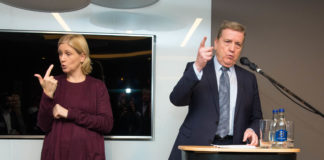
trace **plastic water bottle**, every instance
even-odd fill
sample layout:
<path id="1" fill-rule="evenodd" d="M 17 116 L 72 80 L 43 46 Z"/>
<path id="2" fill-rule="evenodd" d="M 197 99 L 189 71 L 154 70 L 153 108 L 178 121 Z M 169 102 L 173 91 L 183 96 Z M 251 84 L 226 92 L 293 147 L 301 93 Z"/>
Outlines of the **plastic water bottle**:
<path id="1" fill-rule="evenodd" d="M 280 148 L 287 148 L 287 135 L 286 122 L 284 114 L 285 110 L 281 108 L 280 110 L 279 108 L 278 119 L 275 128 L 275 143 L 276 143 L 275 147 Z"/>
<path id="2" fill-rule="evenodd" d="M 277 122 L 278 122 L 278 111 L 279 110 L 275 109 L 271 112 L 273 113 L 273 118 L 272 116 L 273 121 L 271 125 L 270 132 L 270 139 L 272 143 L 272 147 L 276 147 L 275 135 Z"/>

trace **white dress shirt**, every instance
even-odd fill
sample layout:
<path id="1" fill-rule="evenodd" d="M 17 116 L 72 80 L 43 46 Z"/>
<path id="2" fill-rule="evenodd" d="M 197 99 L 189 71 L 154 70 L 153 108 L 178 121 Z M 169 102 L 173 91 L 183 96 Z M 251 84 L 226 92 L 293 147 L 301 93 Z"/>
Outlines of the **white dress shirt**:
<path id="1" fill-rule="evenodd" d="M 235 70 L 234 66 L 233 66 L 229 68 L 228 73 L 227 71 L 230 81 L 230 109 L 229 134 L 227 135 L 233 135 L 234 119 L 235 108 L 236 104 L 237 94 L 237 79 Z M 223 66 L 221 65 L 220 65 L 215 55 L 213 59 L 214 62 L 216 74 L 217 82 L 221 81 L 220 80 L 220 77 L 222 73 L 221 67 Z M 195 72 L 198 79 L 201 80 L 203 73 L 203 71 L 198 72 L 197 68 L 196 67 L 194 63 L 193 66 Z M 219 83 L 217 83 L 218 87 L 219 90 Z"/>

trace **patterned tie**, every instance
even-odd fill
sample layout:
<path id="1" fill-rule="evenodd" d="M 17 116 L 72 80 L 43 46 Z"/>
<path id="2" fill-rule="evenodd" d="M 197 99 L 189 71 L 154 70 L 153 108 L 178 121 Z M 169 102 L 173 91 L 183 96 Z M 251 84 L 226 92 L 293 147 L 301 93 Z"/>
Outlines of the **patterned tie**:
<path id="1" fill-rule="evenodd" d="M 229 119 L 230 113 L 229 115 L 230 105 L 230 86 L 229 77 L 227 71 L 230 69 L 223 66 L 222 65 L 221 71 L 222 69 L 222 73 L 220 78 L 219 89 L 219 99 L 220 113 L 219 122 L 216 134 L 223 138 L 225 136 L 229 133 Z"/>

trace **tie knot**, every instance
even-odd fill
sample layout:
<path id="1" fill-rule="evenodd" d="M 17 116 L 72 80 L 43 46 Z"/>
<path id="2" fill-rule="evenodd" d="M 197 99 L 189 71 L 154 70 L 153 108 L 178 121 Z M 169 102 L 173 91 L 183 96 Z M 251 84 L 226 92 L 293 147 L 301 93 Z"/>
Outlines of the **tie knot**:
<path id="1" fill-rule="evenodd" d="M 223 72 L 226 71 L 230 70 L 229 69 L 229 68 L 222 66 L 221 69 Z"/>

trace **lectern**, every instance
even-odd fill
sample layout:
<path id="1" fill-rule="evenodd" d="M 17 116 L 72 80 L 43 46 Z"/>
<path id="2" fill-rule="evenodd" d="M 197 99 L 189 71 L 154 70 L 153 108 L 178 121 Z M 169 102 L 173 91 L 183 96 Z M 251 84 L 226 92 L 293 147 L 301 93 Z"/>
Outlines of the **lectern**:
<path id="1" fill-rule="evenodd" d="M 300 148 L 294 148 L 274 149 L 272 148 L 268 149 L 256 147 L 257 148 L 243 148 L 235 147 L 229 148 L 213 146 L 201 146 L 185 145 L 181 145 L 177 147 L 182 151 L 182 160 L 296 160 L 296 153 L 300 152 Z"/>

